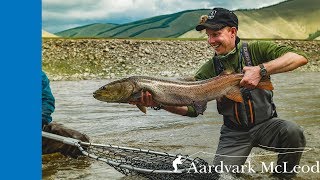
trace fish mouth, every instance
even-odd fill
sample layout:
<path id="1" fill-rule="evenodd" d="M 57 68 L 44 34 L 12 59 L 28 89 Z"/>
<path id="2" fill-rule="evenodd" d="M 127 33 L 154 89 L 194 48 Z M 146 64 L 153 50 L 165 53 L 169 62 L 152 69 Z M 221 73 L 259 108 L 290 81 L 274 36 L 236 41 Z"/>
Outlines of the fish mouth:
<path id="1" fill-rule="evenodd" d="M 98 90 L 97 90 L 93 92 L 93 96 L 95 99 L 99 99 L 97 98 L 101 97 L 100 91 Z"/>
<path id="2" fill-rule="evenodd" d="M 104 98 L 103 93 L 103 89 L 105 88 L 102 87 L 97 90 L 93 92 L 93 97 L 98 100 L 101 101 L 106 101 L 105 97 L 104 99 L 103 96 Z"/>

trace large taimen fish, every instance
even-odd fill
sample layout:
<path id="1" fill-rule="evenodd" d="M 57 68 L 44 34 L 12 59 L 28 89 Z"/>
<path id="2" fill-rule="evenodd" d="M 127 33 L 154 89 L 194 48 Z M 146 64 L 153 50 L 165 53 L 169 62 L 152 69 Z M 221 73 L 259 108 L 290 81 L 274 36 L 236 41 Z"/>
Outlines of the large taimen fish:
<path id="1" fill-rule="evenodd" d="M 97 90 L 93 94 L 94 98 L 102 101 L 114 103 L 127 103 L 130 101 L 135 101 L 141 97 L 141 91 L 149 91 L 152 95 L 154 101 L 161 105 L 180 106 L 193 105 L 198 113 L 203 113 L 206 107 L 206 103 L 211 100 L 218 99 L 224 96 L 234 101 L 239 102 L 243 101 L 240 91 L 239 83 L 243 77 L 243 74 L 237 73 L 228 73 L 224 72 L 220 75 L 210 79 L 190 82 L 165 80 L 164 79 L 141 76 L 133 76 L 108 83 Z M 257 87 L 258 88 L 269 90 L 274 90 L 270 80 L 260 81 Z M 145 113 L 146 111 L 145 107 L 137 105 L 140 110 Z"/>

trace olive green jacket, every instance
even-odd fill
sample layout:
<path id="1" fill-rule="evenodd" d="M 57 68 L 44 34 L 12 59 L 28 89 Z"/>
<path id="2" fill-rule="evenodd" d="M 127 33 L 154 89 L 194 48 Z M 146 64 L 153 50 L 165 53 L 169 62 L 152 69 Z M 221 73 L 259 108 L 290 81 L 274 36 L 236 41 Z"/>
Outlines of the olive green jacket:
<path id="1" fill-rule="evenodd" d="M 274 43 L 270 41 L 254 41 L 249 43 L 248 42 L 248 47 L 252 62 L 254 66 L 273 60 L 289 52 L 293 52 L 306 57 L 306 55 L 302 52 L 289 46 L 279 45 Z M 243 67 L 245 66 L 245 62 L 240 52 L 242 48 L 242 42 L 240 41 L 237 45 L 236 50 L 232 53 L 227 54 L 229 55 L 223 56 L 218 56 L 218 58 L 227 71 L 228 70 L 237 72 L 241 72 Z M 208 79 L 214 77 L 218 75 L 215 71 L 213 60 L 213 58 L 208 61 L 196 72 L 195 77 L 196 80 L 201 80 Z M 188 111 L 187 116 L 194 117 L 199 115 L 195 111 L 195 110 L 192 106 L 188 106 Z M 239 61 L 242 62 L 240 67 L 239 65 Z"/>

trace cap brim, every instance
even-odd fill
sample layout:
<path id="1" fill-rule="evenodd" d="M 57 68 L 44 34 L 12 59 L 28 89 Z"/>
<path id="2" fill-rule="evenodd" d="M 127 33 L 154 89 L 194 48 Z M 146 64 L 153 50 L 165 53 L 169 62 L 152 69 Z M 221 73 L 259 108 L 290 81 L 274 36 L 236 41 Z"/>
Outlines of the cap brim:
<path id="1" fill-rule="evenodd" d="M 202 23 L 204 24 L 200 24 L 196 26 L 196 30 L 199 31 L 200 31 L 207 28 L 217 31 L 215 30 L 219 30 L 223 28 L 224 27 L 226 26 L 223 24 L 216 24 L 212 25 L 214 24 Z"/>

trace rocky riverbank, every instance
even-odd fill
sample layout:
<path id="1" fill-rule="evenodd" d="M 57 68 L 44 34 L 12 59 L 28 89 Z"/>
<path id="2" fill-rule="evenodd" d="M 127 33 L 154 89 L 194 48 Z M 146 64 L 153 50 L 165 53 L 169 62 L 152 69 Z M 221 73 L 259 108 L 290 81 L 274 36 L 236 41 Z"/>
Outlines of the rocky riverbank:
<path id="1" fill-rule="evenodd" d="M 51 80 L 71 80 L 92 79 L 117 78 L 135 75 L 141 75 L 169 77 L 183 77 L 192 76 L 201 65 L 213 56 L 213 52 L 211 48 L 204 39 L 200 41 L 180 40 L 144 40 L 104 39 L 74 39 L 44 38 L 42 45 L 42 62 L 43 70 L 46 71 Z M 277 40 L 276 43 L 283 44 L 288 44 L 304 51 L 310 57 L 307 65 L 297 69 L 299 71 L 320 71 L 320 41 L 307 41 Z"/>

